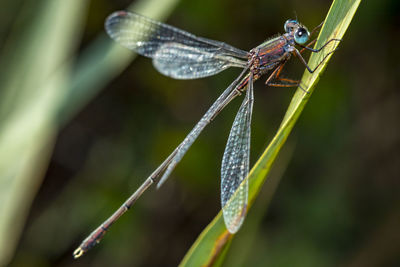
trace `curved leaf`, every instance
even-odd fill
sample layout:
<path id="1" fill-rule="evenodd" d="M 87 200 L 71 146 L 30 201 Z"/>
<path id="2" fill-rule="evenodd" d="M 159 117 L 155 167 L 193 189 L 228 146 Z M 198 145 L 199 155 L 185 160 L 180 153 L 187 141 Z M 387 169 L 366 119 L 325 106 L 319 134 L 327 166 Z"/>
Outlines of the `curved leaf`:
<path id="1" fill-rule="evenodd" d="M 321 74 L 325 68 L 332 54 L 331 54 L 313 74 L 310 73 L 306 70 L 302 78 L 301 84 L 303 89 L 298 88 L 294 95 L 281 124 L 276 134 L 249 174 L 247 178 L 249 182 L 249 208 L 250 208 L 264 183 L 274 161 L 285 142 L 312 93 L 315 86 Z M 179 266 L 213 266 L 218 262 L 219 264 L 226 253 L 226 249 L 233 236 L 229 233 L 225 227 L 222 216 L 222 212 L 220 212 L 203 231 L 187 253 Z M 338 0 L 333 2 L 324 23 L 315 46 L 318 48 L 328 40 L 332 38 L 336 38 L 341 39 L 348 27 L 361 1 L 362 0 Z M 315 68 L 326 54 L 322 53 L 313 53 L 308 63 L 311 68 Z M 324 51 L 330 51 L 336 48 L 338 42 L 332 42 Z"/>

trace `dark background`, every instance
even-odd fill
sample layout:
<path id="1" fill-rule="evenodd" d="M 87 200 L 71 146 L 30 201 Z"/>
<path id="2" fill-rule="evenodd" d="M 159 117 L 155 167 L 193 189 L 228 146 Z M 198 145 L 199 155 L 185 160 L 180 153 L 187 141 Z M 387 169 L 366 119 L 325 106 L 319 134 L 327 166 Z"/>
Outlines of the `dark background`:
<path id="1" fill-rule="evenodd" d="M 161 189 L 151 188 L 124 217 L 113 226 L 99 246 L 77 261 L 72 259 L 72 252 L 87 235 L 126 199 L 181 141 L 214 100 L 240 72 L 235 68 L 213 77 L 187 81 L 172 80 L 156 72 L 149 59 L 139 57 L 59 131 L 52 157 L 42 185 L 32 204 L 26 224 L 10 266 L 173 266 L 178 264 L 197 237 L 220 210 L 219 189 L 220 165 L 228 133 L 241 100 L 236 100 L 205 130 Z M 332 58 L 278 160 L 270 178 L 275 174 L 283 177 L 268 209 L 259 214 L 251 211 L 227 258 L 226 266 L 400 266 L 400 260 L 400 133 L 399 52 L 399 1 L 362 1 L 337 53 Z M 223 41 L 248 51 L 276 33 L 282 33 L 284 21 L 297 15 L 299 20 L 311 29 L 323 20 L 330 6 L 330 1 L 310 0 L 304 1 L 205 0 L 201 1 L 181 1 L 166 22 L 200 36 Z M 255 101 L 252 125 L 251 164 L 257 160 L 277 129 L 295 90 L 284 88 L 268 88 L 259 80 L 255 86 Z M 106 16 L 116 10 L 124 9 L 131 1 L 115 1 L 97 0 L 90 3 L 79 53 L 99 34 L 104 32 L 103 24 Z M 295 57 L 284 72 L 287 77 L 300 78 L 304 68 Z M 18 13 L 15 5 L 9 14 Z M 261 219 L 252 224 L 253 216 Z"/>

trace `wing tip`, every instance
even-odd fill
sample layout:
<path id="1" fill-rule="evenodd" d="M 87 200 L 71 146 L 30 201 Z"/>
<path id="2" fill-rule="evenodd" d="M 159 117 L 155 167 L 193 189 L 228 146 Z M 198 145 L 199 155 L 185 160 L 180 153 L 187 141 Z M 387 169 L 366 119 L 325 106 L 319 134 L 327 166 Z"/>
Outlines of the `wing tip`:
<path id="1" fill-rule="evenodd" d="M 105 28 L 107 33 L 111 36 L 113 36 L 113 33 L 115 29 L 115 25 L 116 26 L 120 25 L 121 21 L 121 18 L 125 18 L 125 17 L 129 16 L 130 13 L 126 11 L 122 10 L 120 11 L 116 11 L 110 14 L 106 19 L 104 25 Z"/>
<path id="2" fill-rule="evenodd" d="M 227 229 L 231 234 L 235 234 L 241 227 L 243 223 L 246 216 L 247 210 L 247 204 L 244 204 L 240 212 L 234 214 L 233 215 L 231 210 L 223 208 L 222 210 L 223 212 L 223 218 Z"/>

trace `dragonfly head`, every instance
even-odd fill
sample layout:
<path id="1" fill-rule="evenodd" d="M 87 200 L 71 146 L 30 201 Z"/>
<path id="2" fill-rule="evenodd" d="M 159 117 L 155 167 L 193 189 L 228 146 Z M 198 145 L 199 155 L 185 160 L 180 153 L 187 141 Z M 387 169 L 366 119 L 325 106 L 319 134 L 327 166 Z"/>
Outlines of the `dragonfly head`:
<path id="1" fill-rule="evenodd" d="M 298 22 L 297 20 L 290 19 L 285 22 L 284 27 L 285 30 L 287 34 L 293 35 L 294 41 L 298 44 L 302 45 L 306 43 L 308 41 L 310 33 L 308 32 L 307 28 Z"/>

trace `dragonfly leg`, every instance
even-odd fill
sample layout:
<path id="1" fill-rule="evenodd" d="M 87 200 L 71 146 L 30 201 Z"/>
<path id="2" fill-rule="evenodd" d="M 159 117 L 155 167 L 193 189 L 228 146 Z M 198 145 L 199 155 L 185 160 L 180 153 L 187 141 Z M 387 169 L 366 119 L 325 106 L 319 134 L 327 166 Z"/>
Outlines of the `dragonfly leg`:
<path id="1" fill-rule="evenodd" d="M 271 74 L 268 78 L 265 83 L 267 86 L 280 87 L 293 87 L 298 85 L 300 81 L 291 79 L 280 77 L 281 71 L 282 73 L 283 68 L 286 63 L 286 61 L 282 63 L 271 73 Z M 280 81 L 283 83 L 279 83 L 275 81 Z"/>
<path id="2" fill-rule="evenodd" d="M 286 62 L 287 61 L 285 61 L 276 68 L 271 74 L 268 78 L 265 83 L 267 86 L 276 87 L 295 87 L 299 86 L 299 88 L 308 94 L 309 92 L 304 89 L 301 85 L 301 82 L 298 80 L 280 77 L 280 75 L 284 66 Z"/>
<path id="3" fill-rule="evenodd" d="M 321 28 L 324 22 L 323 20 L 322 22 L 311 31 L 310 36 L 311 36 L 317 31 Z"/>
<path id="4" fill-rule="evenodd" d="M 285 64 L 286 64 L 286 60 L 284 63 L 280 64 L 267 80 L 266 83 L 267 86 L 278 87 L 294 87 L 299 86 L 304 92 L 309 93 L 307 91 L 303 89 L 301 85 L 299 80 L 290 79 L 286 78 L 280 77 L 280 75 Z M 315 43 L 317 39 L 314 39 L 314 40 L 308 43 L 306 47 L 310 47 L 311 46 Z M 311 34 L 316 30 L 322 26 L 323 22 L 320 25 L 313 29 L 312 33 Z M 301 54 L 307 49 L 305 47 L 298 52 Z M 283 83 L 274 83 L 273 80 L 277 81 L 281 81 Z"/>
<path id="5" fill-rule="evenodd" d="M 314 40 L 309 43 L 308 43 L 306 47 L 310 47 L 315 43 L 317 39 L 314 39 Z M 299 51 L 300 53 L 301 55 L 306 49 L 307 48 L 303 48 Z"/>
<path id="6" fill-rule="evenodd" d="M 275 77 L 276 80 L 281 81 L 283 82 L 281 83 L 274 83 L 270 82 L 268 85 L 268 86 L 275 87 L 297 87 L 297 86 L 304 92 L 308 94 L 310 93 L 302 87 L 300 80 L 295 80 L 284 78 L 280 78 L 276 79 Z"/>
<path id="7" fill-rule="evenodd" d="M 284 78 L 275 78 L 275 81 L 280 81 L 281 83 L 276 82 L 272 82 L 268 83 L 268 86 L 277 87 L 295 87 L 299 85 L 299 80 L 295 80 Z"/>
<path id="8" fill-rule="evenodd" d="M 323 49 L 330 43 L 335 41 L 340 42 L 342 41 L 342 39 L 332 38 L 319 48 L 317 49 L 313 49 L 307 46 L 300 45 L 298 45 L 304 49 L 306 49 L 312 52 L 317 53 L 321 51 Z"/>
<path id="9" fill-rule="evenodd" d="M 314 73 L 325 60 L 329 55 L 338 50 L 338 48 L 335 49 L 326 54 L 323 58 L 314 69 L 312 69 L 310 68 L 305 60 L 297 49 L 294 50 L 294 51 L 299 59 L 301 60 L 304 65 L 310 73 Z"/>

